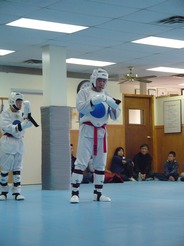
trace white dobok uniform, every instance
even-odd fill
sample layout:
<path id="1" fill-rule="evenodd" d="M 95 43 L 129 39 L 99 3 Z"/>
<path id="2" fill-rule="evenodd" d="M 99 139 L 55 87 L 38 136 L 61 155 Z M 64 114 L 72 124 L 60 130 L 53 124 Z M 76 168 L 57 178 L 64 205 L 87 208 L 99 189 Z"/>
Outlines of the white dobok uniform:
<path id="1" fill-rule="evenodd" d="M 13 112 L 9 109 L 7 109 L 0 114 L 0 126 L 2 134 L 2 136 L 0 140 L 0 157 L 1 177 L 1 181 L 0 179 L 1 187 L 1 191 L 4 192 L 8 192 L 9 188 L 8 183 L 8 172 L 11 171 L 13 172 L 13 187 L 12 192 L 15 193 L 20 193 L 21 187 L 20 185 L 14 185 L 21 183 L 20 172 L 22 168 L 22 159 L 24 152 L 24 147 L 23 138 L 25 130 L 19 131 L 16 130 L 16 125 L 21 122 L 23 121 L 23 119 L 22 115 L 23 115 L 22 111 Z"/>
<path id="2" fill-rule="evenodd" d="M 79 136 L 77 152 L 77 157 L 75 163 L 75 167 L 74 171 L 72 175 L 72 182 L 73 190 L 77 192 L 79 185 L 75 185 L 81 183 L 83 174 L 82 172 L 86 169 L 88 164 L 91 157 L 93 157 L 93 163 L 96 175 L 94 175 L 94 185 L 102 184 L 104 180 L 104 172 L 106 163 L 107 155 L 107 131 L 105 126 L 108 122 L 109 116 L 112 120 L 116 120 L 120 114 L 120 108 L 114 109 L 108 106 L 107 102 L 103 102 L 97 105 L 91 106 L 90 100 L 94 96 L 102 94 L 109 95 L 106 91 L 97 92 L 89 88 L 86 89 L 81 89 L 77 95 L 76 106 L 79 113 L 80 121 Z"/>

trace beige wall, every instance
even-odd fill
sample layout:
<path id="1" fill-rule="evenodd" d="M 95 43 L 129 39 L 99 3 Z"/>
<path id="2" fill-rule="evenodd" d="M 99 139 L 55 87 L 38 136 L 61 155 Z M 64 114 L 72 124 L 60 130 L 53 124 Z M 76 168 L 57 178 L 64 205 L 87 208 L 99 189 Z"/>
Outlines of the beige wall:
<path id="1" fill-rule="evenodd" d="M 6 73 L 2 73 L 1 71 L 0 76 L 0 97 L 8 97 L 10 92 L 11 88 L 17 88 L 35 90 L 42 90 L 42 77 L 37 75 L 26 75 L 22 74 Z"/>

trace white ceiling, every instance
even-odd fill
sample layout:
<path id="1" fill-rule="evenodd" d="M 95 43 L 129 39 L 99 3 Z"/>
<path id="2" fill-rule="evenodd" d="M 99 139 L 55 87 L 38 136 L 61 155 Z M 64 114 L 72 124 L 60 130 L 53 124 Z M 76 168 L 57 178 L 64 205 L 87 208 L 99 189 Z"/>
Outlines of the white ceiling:
<path id="1" fill-rule="evenodd" d="M 116 63 L 115 65 L 107 66 L 106 69 L 109 72 L 110 76 L 121 75 L 127 72 L 127 67 L 131 65 L 135 67 L 134 72 L 140 76 L 157 75 L 158 77 L 153 79 L 149 87 L 162 87 L 183 88 L 184 86 L 179 86 L 178 83 L 184 83 L 184 78 L 173 78 L 170 74 L 148 71 L 145 69 L 158 66 L 167 66 L 171 67 L 184 68 L 184 49 L 175 49 L 136 44 L 131 41 L 151 35 L 156 36 L 184 40 L 184 23 L 163 24 L 158 22 L 163 19 L 175 16 L 182 16 L 184 13 L 184 0 L 33 0 L 29 1 L 25 0 L 5 0 L 0 2 L 0 49 L 8 49 L 17 51 L 5 56 L 0 56 L 0 63 L 1 71 L 7 67 L 12 66 L 36 68 L 41 68 L 41 65 L 29 64 L 23 62 L 30 59 L 42 60 L 42 46 L 47 45 L 65 46 L 67 49 L 67 58 L 78 58 L 107 61 Z M 89 28 L 82 31 L 71 34 L 65 34 L 53 32 L 33 30 L 29 29 L 8 26 L 4 25 L 21 17 L 43 20 L 88 26 Z M 70 72 L 90 74 L 94 67 L 67 64 L 67 71 Z"/>

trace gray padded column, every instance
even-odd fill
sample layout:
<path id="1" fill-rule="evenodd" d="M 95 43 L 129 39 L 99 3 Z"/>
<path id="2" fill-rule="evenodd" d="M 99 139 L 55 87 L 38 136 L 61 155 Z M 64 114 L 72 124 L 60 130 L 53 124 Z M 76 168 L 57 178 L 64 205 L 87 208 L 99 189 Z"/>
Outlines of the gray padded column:
<path id="1" fill-rule="evenodd" d="M 62 106 L 51 106 L 47 107 L 42 107 L 41 110 L 42 134 L 42 190 L 63 190 L 70 189 L 71 166 L 70 143 L 70 107 Z"/>

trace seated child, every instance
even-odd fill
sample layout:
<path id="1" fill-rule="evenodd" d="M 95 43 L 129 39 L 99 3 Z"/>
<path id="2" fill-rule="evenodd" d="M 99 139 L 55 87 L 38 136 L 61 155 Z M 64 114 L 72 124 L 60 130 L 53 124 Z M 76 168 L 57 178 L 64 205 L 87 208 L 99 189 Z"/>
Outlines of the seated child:
<path id="1" fill-rule="evenodd" d="M 176 160 L 176 153 L 174 151 L 170 151 L 168 155 L 168 158 L 164 165 L 164 173 L 155 173 L 155 177 L 160 180 L 163 181 L 177 181 L 179 176 L 178 171 L 179 164 L 178 163 Z"/>

